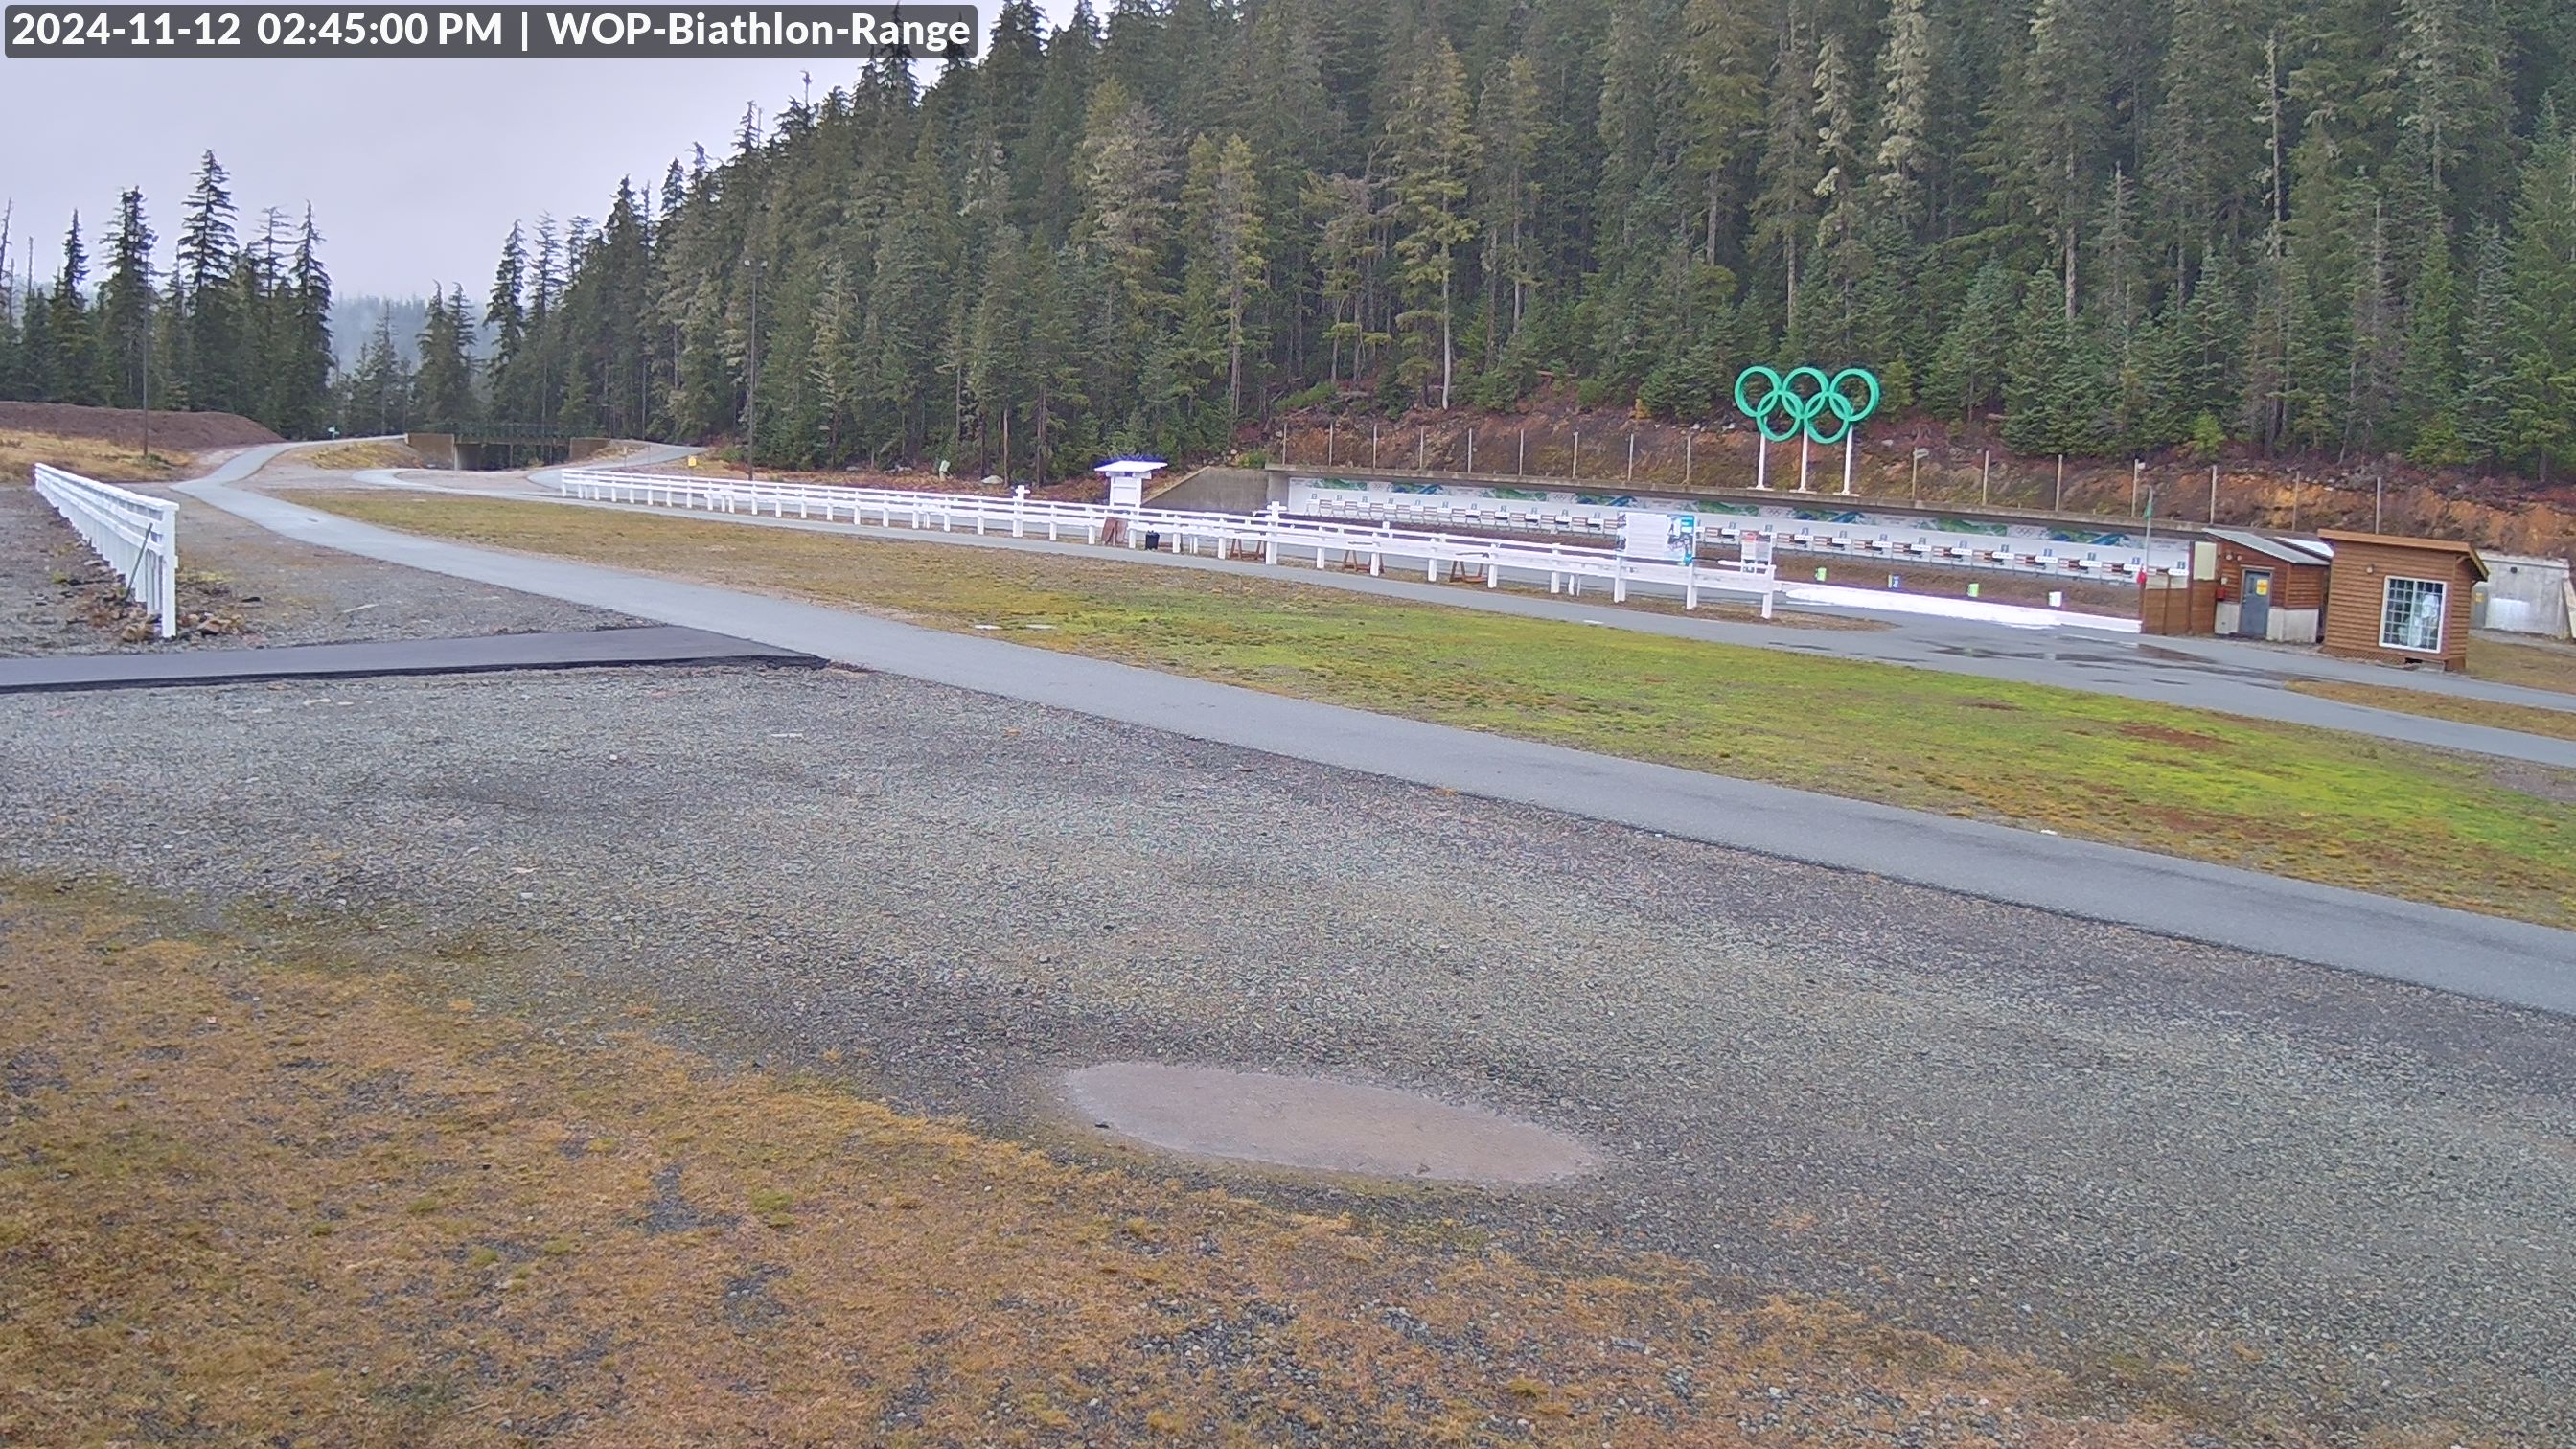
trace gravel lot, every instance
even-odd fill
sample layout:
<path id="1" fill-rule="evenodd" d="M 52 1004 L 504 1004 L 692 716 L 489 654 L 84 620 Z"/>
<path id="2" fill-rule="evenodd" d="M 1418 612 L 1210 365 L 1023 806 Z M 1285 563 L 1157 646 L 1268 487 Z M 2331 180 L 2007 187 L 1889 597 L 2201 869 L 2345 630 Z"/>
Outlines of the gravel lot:
<path id="1" fill-rule="evenodd" d="M 0 485 L 0 657 L 40 654 L 269 645 L 585 629 L 638 623 L 624 616 L 297 544 L 206 504 L 181 497 L 180 613 L 213 616 L 213 628 L 167 642 L 122 640 L 121 584 L 31 487 Z M 302 470 L 278 463 L 261 474 L 297 482 Z M 176 497 L 164 488 L 139 491 Z"/>
<path id="2" fill-rule="evenodd" d="M 0 697 L 0 868 L 110 871 L 216 902 L 287 898 L 442 946 L 483 997 L 563 1019 L 614 1014 L 635 991 L 659 997 L 672 1032 L 737 1056 L 823 1068 L 909 1108 L 956 1113 L 1082 1156 L 1125 1157 L 1053 1105 L 1065 1068 L 1123 1057 L 1318 1071 L 1429 1091 L 1577 1131 L 1612 1158 L 1605 1174 L 1574 1186 L 1506 1193 L 1350 1186 L 1208 1164 L 1186 1172 L 1290 1201 L 1397 1216 L 1460 1217 L 1502 1238 L 1542 1225 L 1701 1260 L 1750 1288 L 1836 1292 L 1930 1328 L 2038 1353 L 2110 1400 L 2210 1401 L 2334 1430 L 2447 1421 L 2509 1443 L 2569 1443 L 2576 1421 L 2576 1023 L 1380 781 L 874 674 L 688 670 Z M 65 737 L 93 756 L 81 780 L 57 767 Z"/>

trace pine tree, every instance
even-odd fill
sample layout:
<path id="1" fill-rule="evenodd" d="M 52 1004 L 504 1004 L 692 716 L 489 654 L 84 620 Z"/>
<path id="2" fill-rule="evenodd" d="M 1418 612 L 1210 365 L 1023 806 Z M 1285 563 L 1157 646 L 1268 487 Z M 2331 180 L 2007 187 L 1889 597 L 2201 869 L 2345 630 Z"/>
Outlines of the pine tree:
<path id="1" fill-rule="evenodd" d="M 846 433 L 853 427 L 868 395 L 859 346 L 864 307 L 851 285 L 846 258 L 835 255 L 824 262 L 824 280 L 812 312 L 812 334 L 806 349 L 806 372 L 824 434 L 819 457 L 827 466 L 838 466 L 849 457 Z"/>
<path id="2" fill-rule="evenodd" d="M 1934 48 L 1927 0 L 1892 0 L 1887 21 L 1887 38 L 1878 62 L 1880 101 L 1871 200 L 1907 229 L 1920 224 L 1926 212 L 1927 137 L 1931 119 Z"/>
<path id="3" fill-rule="evenodd" d="M 99 389 L 100 360 L 93 317 L 83 292 L 89 268 L 77 212 L 73 214 L 65 237 L 62 265 L 47 303 L 53 386 L 48 400 L 94 405 L 103 401 Z"/>
<path id="4" fill-rule="evenodd" d="M 1400 380 L 1417 391 L 1437 377 L 1439 408 L 1451 406 L 1455 370 L 1454 305 L 1456 250 L 1474 237 L 1474 224 L 1464 204 L 1475 163 L 1474 136 L 1468 124 L 1463 73 L 1457 57 L 1445 38 L 1433 37 L 1389 122 L 1390 190 L 1394 200 L 1394 245 L 1398 278 L 1408 309 L 1396 319 L 1406 345 Z"/>
<path id="5" fill-rule="evenodd" d="M 152 273 L 152 248 L 155 238 L 144 216 L 144 199 L 139 189 L 128 189 L 120 195 L 117 221 L 109 237 L 109 270 L 100 290 L 98 313 L 104 369 L 99 395 L 112 406 L 141 406 L 149 400 L 166 405 L 166 399 L 154 399 L 150 365 L 156 295 Z"/>
<path id="6" fill-rule="evenodd" d="M 1484 244 L 1479 263 L 1486 282 L 1486 348 L 1481 367 L 1492 378 L 1503 352 L 1521 339 L 1539 274 L 1533 227 L 1541 202 L 1535 187 L 1536 163 L 1547 136 L 1547 120 L 1541 109 L 1536 67 L 1527 56 L 1515 56 L 1489 79 L 1478 105 L 1477 120 L 1482 167 L 1477 194 L 1479 231 Z M 1499 393 L 1490 386 L 1481 399 L 1490 405 L 1516 400 L 1527 382 L 1515 376 L 1504 379 Z M 1709 228 L 1714 246 L 1714 219 Z"/>
<path id="7" fill-rule="evenodd" d="M 333 355 L 330 321 L 333 288 L 319 252 L 323 240 L 310 206 L 306 207 L 279 302 L 284 342 L 278 364 L 278 400 L 271 426 L 291 439 L 318 436 L 328 423 Z"/>
<path id="8" fill-rule="evenodd" d="M 2245 0 L 2174 0 L 2171 44 L 2166 56 L 2162 95 L 2150 127 L 2144 179 L 2153 207 L 2154 231 L 2177 285 L 2189 282 L 2202 258 L 2227 252 L 2250 218 L 2260 220 L 2261 205 L 2245 193 L 2248 180 L 2256 176 L 2262 140 L 2257 88 L 2249 82 L 2258 70 L 2257 39 L 2250 33 Z"/>
<path id="9" fill-rule="evenodd" d="M 1943 334 L 1924 377 L 1922 396 L 1924 403 L 1955 409 L 1963 421 L 1970 421 L 1994 405 L 2002 393 L 2007 362 L 2014 355 L 2016 287 L 2001 262 L 1989 261 L 1980 269 L 1953 324 Z"/>
<path id="10" fill-rule="evenodd" d="M 2513 454 L 2536 466 L 2543 484 L 2576 450 L 2576 147 L 2550 115 L 2525 162 L 2515 205 L 2509 283 L 2512 300 L 2507 331 L 2512 360 L 2506 399 Z"/>
<path id="11" fill-rule="evenodd" d="M 2402 343 L 2396 327 L 2387 262 L 2385 219 L 2375 208 L 2353 271 L 2349 310 L 2351 331 L 2344 412 L 2343 451 L 2376 452 L 2383 430 L 2395 409 Z"/>
<path id="12" fill-rule="evenodd" d="M 343 398 L 341 429 L 351 436 L 373 436 L 405 431 L 410 421 L 412 379 L 394 339 L 390 311 L 379 313 L 375 329 L 348 378 Z"/>
<path id="13" fill-rule="evenodd" d="M 1803 243 L 1811 233 L 1815 191 L 1822 168 L 1815 155 L 1814 64 L 1803 44 L 1797 5 L 1792 4 L 1772 68 L 1766 112 L 1766 138 L 1757 166 L 1758 188 L 1752 241 L 1755 258 L 1768 264 L 1779 283 L 1782 323 L 1792 351 L 1801 350 L 1800 297 L 1805 254 Z"/>
<path id="14" fill-rule="evenodd" d="M 2499 227 L 2488 225 L 2478 232 L 2470 303 L 2462 327 L 2460 386 L 2452 412 L 2452 428 L 2474 459 L 2491 462 L 2504 456 L 2514 445 L 2516 432 L 2511 412 L 2518 347 L 2512 254 Z"/>
<path id="15" fill-rule="evenodd" d="M 2075 360 L 2071 339 L 2072 324 L 2063 311 L 2060 278 L 2050 269 L 2043 268 L 2024 281 L 2005 384 L 2006 416 L 2002 435 L 2009 446 L 2026 453 L 2069 452 L 2077 431 L 2076 416 L 2079 404 L 2071 382 Z"/>
<path id="16" fill-rule="evenodd" d="M 1132 358 L 1139 356 L 1167 301 L 1163 267 L 1170 240 L 1171 190 L 1178 176 L 1169 142 L 1152 112 L 1116 79 L 1105 81 L 1094 94 L 1087 113 L 1083 145 L 1086 210 L 1081 236 L 1105 268 L 1110 283 L 1101 294 L 1103 331 Z"/>
<path id="17" fill-rule="evenodd" d="M 2497 179 L 2487 161 L 2505 133 L 2503 110 L 2507 95 L 2490 13 L 2483 0 L 2398 0 L 2397 64 L 2402 68 L 2405 111 L 2399 124 L 2421 142 L 2419 154 L 2431 194 L 2445 216 L 2461 213 L 2453 198 L 2461 188 L 2493 184 Z"/>
<path id="18" fill-rule="evenodd" d="M 2062 306 L 2066 318 L 2075 318 L 2079 303 L 2077 267 L 2084 220 L 2095 202 L 2095 166 L 2104 148 L 2106 123 L 2112 109 L 2106 62 L 2113 38 L 2104 28 L 2098 0 L 2039 0 L 2029 23 L 2028 42 L 1997 113 L 2005 131 L 1998 139 L 2002 161 L 1997 177 L 1998 189 L 2040 230 L 2057 262 L 2063 289 Z"/>
<path id="19" fill-rule="evenodd" d="M 1681 63 L 1687 140 L 1685 159 L 1696 180 L 1699 199 L 1701 260 L 1712 266 L 1735 260 L 1733 231 L 1744 202 L 1747 165 L 1764 123 L 1764 59 L 1759 43 L 1760 29 L 1746 0 L 1686 0 L 1683 10 Z M 1512 59 L 1521 72 L 1508 94 L 1521 121 L 1514 134 L 1535 136 L 1541 123 L 1535 62 L 1525 55 Z M 1515 169 L 1525 178 L 1532 168 L 1525 161 Z M 1487 135 L 1488 155 L 1497 138 Z"/>
<path id="20" fill-rule="evenodd" d="M 1863 238 L 1861 136 L 1855 85 L 1837 36 L 1829 33 L 1820 44 L 1815 82 L 1818 129 L 1816 157 L 1823 170 L 1813 189 L 1819 203 L 1816 251 L 1832 290 L 1832 306 L 1812 322 L 1807 334 L 1817 355 L 1839 359 L 1856 356 L 1861 343 L 1856 333 L 1858 292 L 1872 265 Z"/>
<path id="21" fill-rule="evenodd" d="M 1224 361 L 1227 425 L 1243 412 L 1247 355 L 1259 340 L 1253 333 L 1255 302 L 1265 287 L 1266 231 L 1261 217 L 1255 160 L 1248 144 L 1236 134 L 1219 141 L 1204 136 L 1192 147 L 1184 196 L 1188 290 L 1200 297 L 1202 306 L 1212 309 Z"/>
<path id="22" fill-rule="evenodd" d="M 228 186 L 229 176 L 211 151 L 204 152 L 181 220 L 170 296 L 178 320 L 179 350 L 171 365 L 188 406 L 209 410 L 237 410 L 246 404 L 247 381 L 242 372 L 244 328 L 232 282 L 236 258 L 236 210 Z"/>
<path id="23" fill-rule="evenodd" d="M 483 314 L 484 324 L 492 330 L 493 348 L 486 366 L 486 383 L 492 414 L 503 421 L 522 422 L 531 420 L 523 396 L 528 382 L 523 376 L 529 319 L 524 299 L 527 258 L 522 228 L 515 220 L 505 240 Z"/>
<path id="24" fill-rule="evenodd" d="M 433 286 L 426 318 L 415 347 L 419 362 L 413 389 L 413 418 L 415 425 L 440 430 L 456 429 L 466 425 L 474 416 L 470 363 L 467 352 L 464 315 L 439 288 Z"/>
<path id="25" fill-rule="evenodd" d="M 2449 246 L 2437 238 L 2423 252 L 2409 296 L 2404 348 L 2395 404 L 2397 433 L 2408 442 L 2408 460 L 2423 466 L 2451 466 L 2472 461 L 2472 454 L 2459 432 L 2455 409 L 2460 373 L 2459 310 Z"/>

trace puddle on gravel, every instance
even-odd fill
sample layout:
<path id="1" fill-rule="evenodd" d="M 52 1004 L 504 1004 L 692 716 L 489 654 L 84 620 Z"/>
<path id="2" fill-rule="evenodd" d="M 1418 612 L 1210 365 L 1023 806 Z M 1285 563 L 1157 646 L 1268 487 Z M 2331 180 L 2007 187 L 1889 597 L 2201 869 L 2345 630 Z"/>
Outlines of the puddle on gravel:
<path id="1" fill-rule="evenodd" d="M 1581 1175 L 1601 1165 L 1597 1153 L 1568 1134 L 1480 1109 L 1456 1106 L 1414 1093 L 1314 1077 L 1124 1061 L 1078 1069 L 1065 1077 L 1066 1098 L 1083 1121 L 1166 1151 L 1322 1171 L 1497 1185 L 1541 1183 Z"/>

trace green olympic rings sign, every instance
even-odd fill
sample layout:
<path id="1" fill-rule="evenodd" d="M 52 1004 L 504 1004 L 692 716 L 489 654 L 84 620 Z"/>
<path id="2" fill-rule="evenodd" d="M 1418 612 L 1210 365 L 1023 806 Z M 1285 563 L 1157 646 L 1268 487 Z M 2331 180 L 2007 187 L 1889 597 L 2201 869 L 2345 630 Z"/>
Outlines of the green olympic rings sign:
<path id="1" fill-rule="evenodd" d="M 1757 424 L 1766 440 L 1785 442 L 1804 434 L 1813 444 L 1828 445 L 1842 441 L 1857 423 L 1874 413 L 1881 399 L 1880 381 L 1869 371 L 1855 366 L 1829 376 L 1815 366 L 1798 366 L 1784 375 L 1770 367 L 1756 365 L 1743 370 L 1735 383 L 1734 398 L 1737 408 Z"/>

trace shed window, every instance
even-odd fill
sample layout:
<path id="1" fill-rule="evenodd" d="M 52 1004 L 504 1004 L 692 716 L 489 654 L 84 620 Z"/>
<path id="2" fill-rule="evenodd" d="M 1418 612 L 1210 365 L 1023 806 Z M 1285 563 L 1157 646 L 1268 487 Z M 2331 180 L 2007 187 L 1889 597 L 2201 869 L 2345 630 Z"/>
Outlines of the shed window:
<path id="1" fill-rule="evenodd" d="M 2384 648 L 2431 652 L 2441 651 L 2447 585 L 2438 581 L 2391 577 L 2386 582 L 2380 643 Z"/>

